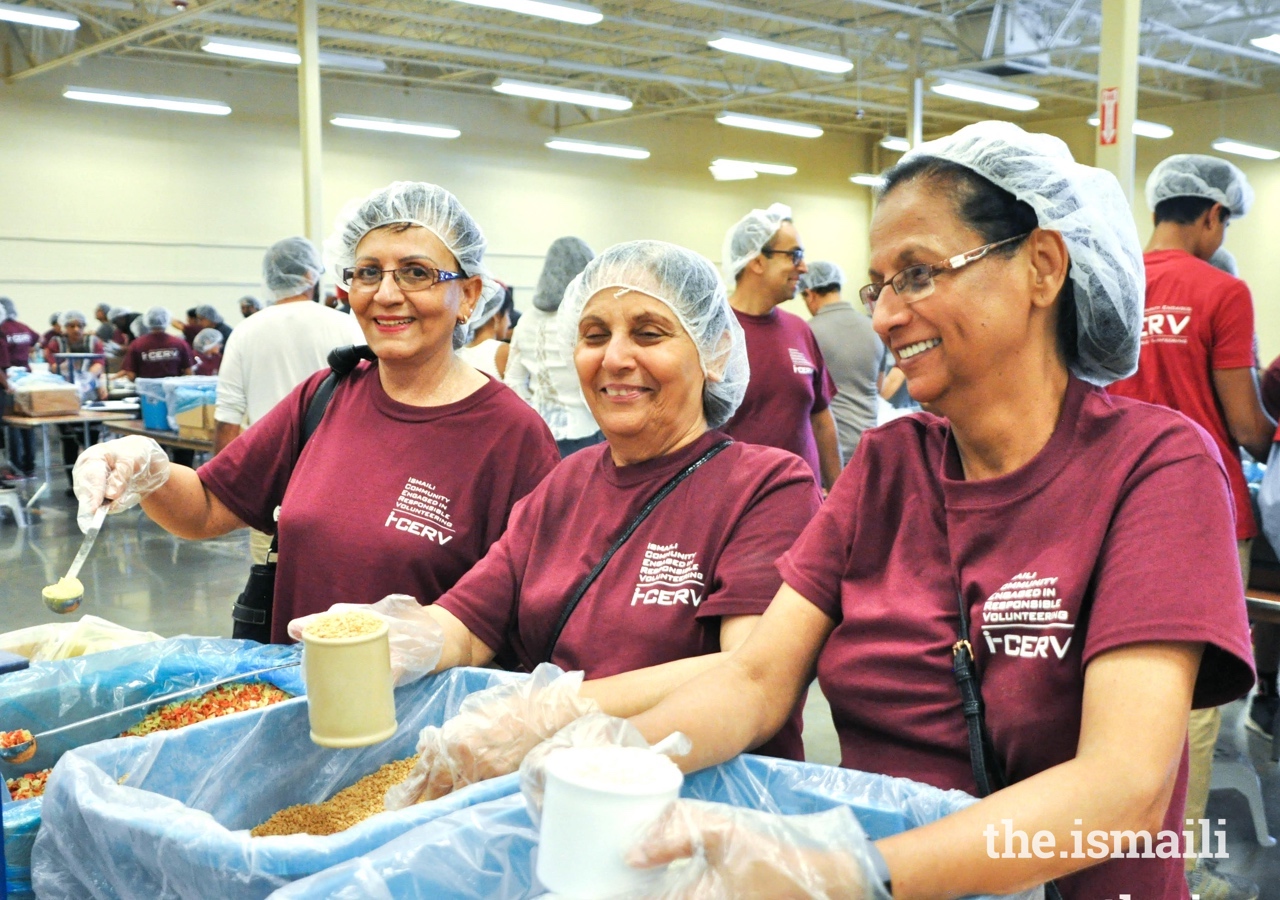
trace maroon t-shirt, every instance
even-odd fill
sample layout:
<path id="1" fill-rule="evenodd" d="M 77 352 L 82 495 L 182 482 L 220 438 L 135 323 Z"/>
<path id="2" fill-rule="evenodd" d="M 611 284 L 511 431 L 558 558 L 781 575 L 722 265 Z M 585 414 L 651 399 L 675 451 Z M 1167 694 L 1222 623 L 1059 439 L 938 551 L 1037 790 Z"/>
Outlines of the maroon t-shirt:
<path id="1" fill-rule="evenodd" d="M 762 615 L 782 582 L 773 563 L 792 544 L 822 503 L 811 473 L 801 460 L 775 449 L 735 442 L 705 463 L 659 503 L 593 582 L 567 623 L 549 660 L 565 670 L 583 670 L 591 680 L 720 650 L 721 616 Z M 547 659 L 547 644 L 569 597 L 651 497 L 674 476 L 725 437 L 714 430 L 667 456 L 620 468 L 615 465 L 606 443 L 571 455 L 513 511 L 510 528 L 479 564 L 437 602 L 498 654 L 510 651 L 525 670 Z M 758 752 L 803 759 L 798 715 Z"/>
<path id="2" fill-rule="evenodd" d="M 323 420 L 298 456 L 297 446 L 305 410 L 328 370 L 314 374 L 198 471 L 202 481 L 238 518 L 261 531 L 276 532 L 273 511 L 280 505 L 278 562 L 271 640 L 284 644 L 289 619 L 326 610 L 335 602 L 371 603 L 391 593 L 411 594 L 424 604 L 433 602 L 475 564 L 504 531 L 513 506 L 540 482 L 560 459 L 553 438 L 540 417 L 509 388 L 493 380 L 466 398 L 440 407 L 416 407 L 399 403 L 384 393 L 375 364 L 363 363 L 336 387 Z"/>
<path id="3" fill-rule="evenodd" d="M 776 308 L 767 314 L 760 316 L 734 311 L 745 333 L 750 372 L 750 380 L 743 400 L 735 414 L 723 428 L 725 433 L 741 441 L 784 449 L 796 454 L 809 464 L 816 478 L 821 479 L 820 462 L 810 416 L 826 409 L 836 389 L 813 333 L 800 317 Z"/>
<path id="4" fill-rule="evenodd" d="M 25 324 L 11 319 L 0 322 L 0 333 L 3 337 L 7 348 L 9 361 L 7 365 L 20 366 L 29 369 L 29 356 L 32 349 L 38 345 L 40 339 L 39 334 Z"/>
<path id="5" fill-rule="evenodd" d="M 1021 469 L 995 479 L 966 482 L 946 420 L 921 412 L 868 432 L 816 518 L 778 565 L 786 582 L 838 623 L 820 656 L 818 672 L 842 745 L 842 765 L 976 793 L 959 693 L 950 668 L 959 622 L 955 572 L 970 614 L 972 640 L 994 746 L 1013 782 L 1074 758 L 1079 737 L 1085 667 L 1101 652 L 1144 641 L 1206 642 L 1193 702 L 1197 708 L 1222 704 L 1246 693 L 1254 677 L 1229 486 L 1212 438 L 1184 416 L 1161 407 L 1117 398 L 1072 377 L 1059 423 L 1045 448 Z M 1065 897 L 1090 900 L 1127 894 L 1142 899 L 1186 896 L 1182 860 L 1116 859 L 1059 881 Z M 1187 773 L 1185 753 L 1163 827 L 1180 833 Z"/>
<path id="6" fill-rule="evenodd" d="M 219 372 L 222 355 L 215 355 L 197 356 L 193 374 L 207 376 L 216 376 Z"/>
<path id="7" fill-rule="evenodd" d="M 158 378 L 178 376 L 193 367 L 193 354 L 186 341 L 174 335 L 151 331 L 130 343 L 122 363 L 122 369 L 141 378 Z"/>

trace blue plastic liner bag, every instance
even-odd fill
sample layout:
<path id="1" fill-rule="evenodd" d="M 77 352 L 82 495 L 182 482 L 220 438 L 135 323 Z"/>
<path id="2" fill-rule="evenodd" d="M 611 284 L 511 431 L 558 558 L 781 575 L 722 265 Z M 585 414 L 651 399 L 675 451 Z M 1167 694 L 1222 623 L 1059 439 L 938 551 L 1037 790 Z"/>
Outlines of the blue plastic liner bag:
<path id="1" fill-rule="evenodd" d="M 272 900 L 445 900 L 490 900 L 540 897 L 547 892 L 534 877 L 537 830 L 530 819 L 524 796 L 519 794 L 457 811 L 416 829 L 373 852 L 272 893 Z M 841 805 L 849 807 L 868 836 L 874 841 L 939 819 L 977 801 L 961 791 L 945 791 L 909 780 L 838 768 L 743 754 L 725 764 L 687 776 L 681 796 L 788 815 L 822 812 Z M 1041 888 L 1012 896 L 1020 900 L 1035 900 L 1044 896 Z"/>
<path id="2" fill-rule="evenodd" d="M 250 641 L 210 638 L 182 637 L 137 645 L 54 662 L 35 662 L 26 670 L 0 677 L 0 730 L 23 728 L 38 733 L 223 678 L 300 660 L 299 646 L 267 646 Z M 43 797 L 8 804 L 4 810 L 4 840 L 6 872 L 11 898 L 30 898 L 30 852 L 42 820 Z M 149 710 L 142 708 L 37 741 L 37 755 L 20 766 L 0 762 L 0 773 L 9 778 L 51 767 L 67 752 L 81 746 L 114 738 L 143 719 Z M 254 679 L 268 682 L 295 696 L 304 693 L 300 666 L 266 672 Z M 117 744 L 140 740 L 128 737 Z"/>
<path id="3" fill-rule="evenodd" d="M 420 730 L 454 716 L 467 694 L 526 676 L 486 669 L 453 669 L 396 690 L 398 730 L 390 740 L 364 748 L 335 750 L 311 743 L 305 697 L 133 741 L 114 741 L 72 751 L 58 761 L 44 799 L 45 826 L 40 830 L 32 855 L 32 882 L 39 898 L 180 898 L 228 900 L 265 897 L 277 888 L 374 850 L 420 825 L 479 802 L 519 793 L 518 773 L 473 785 L 444 798 L 372 817 L 346 831 L 323 837 L 299 835 L 250 838 L 249 831 L 286 807 L 325 800 L 388 763 L 414 756 Z"/>

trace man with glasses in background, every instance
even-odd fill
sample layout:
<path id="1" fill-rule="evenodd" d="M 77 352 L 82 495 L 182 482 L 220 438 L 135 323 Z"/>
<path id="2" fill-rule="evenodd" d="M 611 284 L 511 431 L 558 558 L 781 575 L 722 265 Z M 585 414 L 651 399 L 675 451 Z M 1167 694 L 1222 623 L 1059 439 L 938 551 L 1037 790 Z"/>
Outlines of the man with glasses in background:
<path id="1" fill-rule="evenodd" d="M 840 446 L 829 402 L 837 391 L 813 333 L 801 318 L 776 307 L 795 296 L 799 279 L 808 271 L 800 238 L 792 220 L 789 206 L 774 204 L 766 210 L 752 210 L 727 232 L 722 259 L 731 291 L 729 301 L 745 333 L 751 375 L 742 404 L 722 430 L 737 440 L 785 449 L 805 459 L 826 491 L 830 489 L 841 470 Z"/>
<path id="2" fill-rule="evenodd" d="M 235 341 L 224 342 L 217 392 L 215 454 L 221 451 L 247 427 L 257 421 L 307 377 L 327 366 L 328 353 L 335 347 L 366 343 L 356 319 L 319 303 L 321 275 L 324 267 L 318 248 L 304 237 L 291 237 L 278 242 L 268 249 L 263 261 L 263 280 L 275 302 L 248 318 L 235 329 Z M 255 563 L 264 563 L 271 537 L 255 530 L 251 534 L 251 555 Z"/>

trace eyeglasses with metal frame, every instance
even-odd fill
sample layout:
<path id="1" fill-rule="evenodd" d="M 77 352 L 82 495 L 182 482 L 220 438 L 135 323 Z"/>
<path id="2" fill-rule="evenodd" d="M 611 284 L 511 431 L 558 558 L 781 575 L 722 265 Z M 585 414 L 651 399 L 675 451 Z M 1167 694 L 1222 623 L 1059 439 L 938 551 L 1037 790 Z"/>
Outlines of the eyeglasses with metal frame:
<path id="1" fill-rule="evenodd" d="M 343 282 L 349 289 L 364 292 L 378 289 L 387 273 L 391 273 L 395 282 L 403 291 L 410 292 L 427 290 L 436 284 L 468 277 L 461 273 L 442 270 L 422 264 L 411 264 L 391 269 L 381 269 L 375 266 L 359 266 L 343 268 L 342 273 Z"/>
<path id="2" fill-rule="evenodd" d="M 797 266 L 803 261 L 805 253 L 804 248 L 799 247 L 788 249 L 763 249 L 759 252 L 767 257 L 777 254 L 780 254 L 789 256 L 793 266 Z"/>
<path id="3" fill-rule="evenodd" d="M 985 257 L 992 251 L 1000 247 L 1026 238 L 1030 232 L 997 241 L 951 257 L 937 264 L 916 264 L 905 268 L 884 282 L 868 284 L 859 289 L 859 295 L 869 314 L 873 314 L 880 295 L 886 285 L 892 285 L 895 292 L 907 303 L 913 303 L 931 295 L 935 287 L 934 280 L 937 275 L 949 271 L 954 272 Z"/>

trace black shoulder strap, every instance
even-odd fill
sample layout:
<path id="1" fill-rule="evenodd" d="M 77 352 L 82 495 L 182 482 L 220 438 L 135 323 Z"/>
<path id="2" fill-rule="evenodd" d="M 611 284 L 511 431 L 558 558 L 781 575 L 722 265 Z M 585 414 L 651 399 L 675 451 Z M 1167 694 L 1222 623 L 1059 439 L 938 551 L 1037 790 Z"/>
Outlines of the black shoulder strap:
<path id="1" fill-rule="evenodd" d="M 570 617 L 579 604 L 586 592 L 598 577 L 610 560 L 647 518 L 656 506 L 680 484 L 704 464 L 733 443 L 731 440 L 723 440 L 714 445 L 665 484 L 641 509 L 633 520 L 578 586 L 563 609 L 543 655 L 544 662 L 550 660 L 556 645 Z"/>

